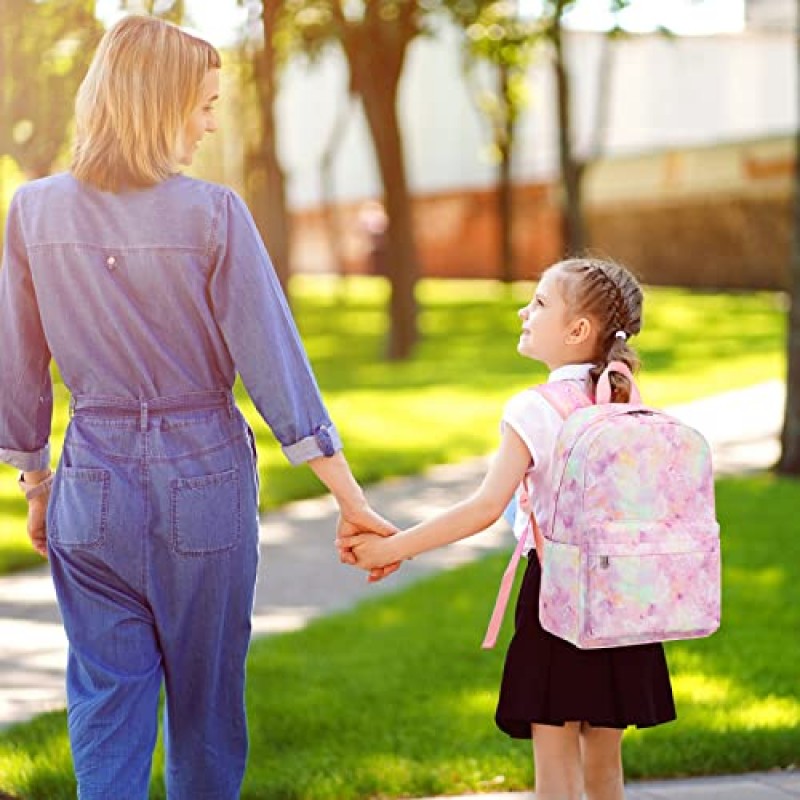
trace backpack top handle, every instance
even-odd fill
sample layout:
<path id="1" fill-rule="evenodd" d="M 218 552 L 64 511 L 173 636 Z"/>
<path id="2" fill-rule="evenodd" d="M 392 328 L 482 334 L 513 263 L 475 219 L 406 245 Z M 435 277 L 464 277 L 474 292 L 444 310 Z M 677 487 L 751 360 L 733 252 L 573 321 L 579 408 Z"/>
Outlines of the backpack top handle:
<path id="1" fill-rule="evenodd" d="M 621 374 L 629 380 L 631 385 L 631 391 L 628 403 L 636 405 L 641 404 L 642 400 L 640 392 L 635 382 L 632 372 L 626 364 L 620 361 L 612 361 L 607 366 L 598 380 L 596 392 L 596 404 L 605 404 L 611 402 L 611 395 L 610 372 L 617 372 Z"/>

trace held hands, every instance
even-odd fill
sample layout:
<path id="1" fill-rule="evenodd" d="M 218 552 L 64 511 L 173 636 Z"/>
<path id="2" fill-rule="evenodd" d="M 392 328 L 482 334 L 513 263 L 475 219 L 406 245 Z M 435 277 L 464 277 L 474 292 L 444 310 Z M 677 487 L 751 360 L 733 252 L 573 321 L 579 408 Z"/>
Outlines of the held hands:
<path id="1" fill-rule="evenodd" d="M 399 569 L 401 562 L 384 559 L 368 565 L 361 559 L 361 554 L 354 551 L 354 545 L 364 539 L 373 539 L 379 542 L 388 543 L 388 538 L 397 532 L 397 528 L 366 505 L 355 509 L 342 509 L 337 529 L 336 545 L 339 551 L 340 562 L 357 566 L 369 571 L 368 582 L 376 582 L 390 575 Z"/>
<path id="2" fill-rule="evenodd" d="M 393 543 L 391 539 L 369 532 L 353 534 L 348 538 L 347 543 L 356 565 L 364 569 L 369 570 L 371 575 L 382 570 L 391 569 L 392 573 L 398 568 L 401 562 L 393 552 Z"/>

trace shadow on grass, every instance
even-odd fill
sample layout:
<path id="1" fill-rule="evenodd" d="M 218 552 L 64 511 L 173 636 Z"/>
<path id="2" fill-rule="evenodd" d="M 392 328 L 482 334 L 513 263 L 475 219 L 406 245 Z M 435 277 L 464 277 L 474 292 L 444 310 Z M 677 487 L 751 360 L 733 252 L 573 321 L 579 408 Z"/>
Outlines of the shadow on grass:
<path id="1" fill-rule="evenodd" d="M 531 380 L 531 364 L 517 355 L 515 345 L 520 326 L 516 311 L 528 300 L 528 285 L 515 286 L 512 295 L 491 291 L 485 301 L 475 300 L 478 283 L 472 297 L 464 294 L 454 298 L 428 290 L 421 293 L 426 297 L 418 320 L 423 338 L 410 362 L 389 365 L 391 369 L 374 368 L 382 351 L 385 326 L 375 308 L 360 302 L 346 305 L 343 313 L 335 313 L 335 301 L 326 296 L 304 297 L 304 308 L 298 319 L 322 385 L 328 393 L 343 390 L 354 383 L 363 389 L 441 385 L 491 386 L 498 380 Z M 701 294 L 664 288 L 647 290 L 644 332 L 635 340 L 648 370 L 663 371 L 680 364 L 702 364 L 741 353 L 744 342 L 752 355 L 775 353 L 775 344 L 784 337 L 784 321 L 774 294 Z"/>

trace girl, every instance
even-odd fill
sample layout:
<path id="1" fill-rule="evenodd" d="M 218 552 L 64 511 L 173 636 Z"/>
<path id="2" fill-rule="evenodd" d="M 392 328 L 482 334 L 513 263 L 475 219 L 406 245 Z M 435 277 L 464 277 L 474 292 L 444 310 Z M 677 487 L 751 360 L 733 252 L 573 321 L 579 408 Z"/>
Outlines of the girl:
<path id="1" fill-rule="evenodd" d="M 515 632 L 507 654 L 496 715 L 497 726 L 513 738 L 533 738 L 537 800 L 577 800 L 585 793 L 589 800 L 619 800 L 623 798 L 622 735 L 627 725 L 653 726 L 676 718 L 667 665 L 661 644 L 583 651 L 543 630 L 537 617 L 541 565 L 531 549 L 517 605 Z M 616 360 L 636 369 L 639 360 L 626 341 L 641 330 L 643 296 L 637 281 L 624 267 L 605 261 L 584 258 L 562 261 L 544 272 L 531 303 L 520 311 L 522 330 L 517 349 L 521 355 L 545 363 L 550 370 L 549 381 L 573 381 L 591 397 L 607 363 Z M 564 420 L 537 391 L 523 391 L 510 400 L 503 413 L 501 445 L 480 488 L 470 497 L 437 516 L 387 539 L 363 533 L 342 540 L 339 547 L 350 549 L 358 564 L 366 569 L 382 567 L 479 532 L 498 519 L 526 474 L 533 488 L 533 510 L 542 529 L 546 526 L 543 500 L 552 491 L 548 473 L 555 442 Z M 610 374 L 613 402 L 626 402 L 631 388 L 628 379 L 616 372 Z M 525 512 L 518 510 L 514 525 L 518 538 L 526 528 Z"/>
<path id="2" fill-rule="evenodd" d="M 22 186 L 9 209 L 0 291 L 0 459 L 22 471 L 21 487 L 29 501 L 28 529 L 36 550 L 48 555 L 69 645 L 67 676 L 68 725 L 79 795 L 84 800 L 147 799 L 161 687 L 164 683 L 167 796 L 172 800 L 235 800 L 240 794 L 247 753 L 244 684 L 259 547 L 258 477 L 253 435 L 231 394 L 237 372 L 292 464 L 307 463 L 334 495 L 341 511 L 340 533 L 363 529 L 388 534 L 395 530 L 370 509 L 347 464 L 264 246 L 246 206 L 231 189 L 182 176 L 203 136 L 218 129 L 214 109 L 219 90 L 220 55 L 211 45 L 155 18 L 131 16 L 120 21 L 104 36 L 76 100 L 77 141 L 71 171 Z M 52 407 L 51 354 L 73 398 L 59 471 L 50 474 L 49 441 Z"/>

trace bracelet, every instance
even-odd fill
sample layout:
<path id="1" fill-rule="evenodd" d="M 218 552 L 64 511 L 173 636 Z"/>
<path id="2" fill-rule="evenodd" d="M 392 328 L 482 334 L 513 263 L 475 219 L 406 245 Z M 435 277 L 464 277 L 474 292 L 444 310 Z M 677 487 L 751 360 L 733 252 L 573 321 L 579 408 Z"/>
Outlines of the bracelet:
<path id="1" fill-rule="evenodd" d="M 27 500 L 30 500 L 50 492 L 55 475 L 51 472 L 44 480 L 36 484 L 30 484 L 25 482 L 24 477 L 24 473 L 20 475 L 18 485 L 23 492 Z"/>

